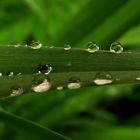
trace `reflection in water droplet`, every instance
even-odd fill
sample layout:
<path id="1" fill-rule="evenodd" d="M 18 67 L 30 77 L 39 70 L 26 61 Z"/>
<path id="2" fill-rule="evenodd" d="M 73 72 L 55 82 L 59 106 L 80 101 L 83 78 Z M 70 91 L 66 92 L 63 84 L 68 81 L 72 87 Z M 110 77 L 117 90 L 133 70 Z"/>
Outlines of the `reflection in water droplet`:
<path id="1" fill-rule="evenodd" d="M 58 85 L 57 90 L 63 90 L 63 86 L 59 86 Z"/>
<path id="2" fill-rule="evenodd" d="M 71 49 L 71 46 L 69 44 L 65 44 L 64 46 L 64 50 L 66 50 L 66 51 Z"/>
<path id="3" fill-rule="evenodd" d="M 119 42 L 115 42 L 111 44 L 110 48 L 110 52 L 114 53 L 119 54 L 123 52 L 123 47 L 122 46 Z"/>
<path id="4" fill-rule="evenodd" d="M 92 53 L 99 51 L 99 47 L 96 43 L 90 42 L 88 44 L 88 48 L 86 50 L 87 52 Z"/>
<path id="5" fill-rule="evenodd" d="M 11 96 L 17 96 L 21 95 L 24 91 L 23 88 L 17 87 L 12 87 L 12 91 L 10 95 Z"/>
<path id="6" fill-rule="evenodd" d="M 39 41 L 33 41 L 30 45 L 31 48 L 34 49 L 39 49 L 43 46 L 42 45 Z"/>
<path id="7" fill-rule="evenodd" d="M 81 87 L 81 83 L 79 79 L 80 78 L 74 77 L 72 77 L 72 79 L 71 77 L 67 86 L 69 89 L 77 89 Z"/>
<path id="8" fill-rule="evenodd" d="M 32 90 L 36 92 L 43 92 L 47 91 L 51 88 L 51 84 L 46 78 L 42 83 L 38 84 L 32 85 Z"/>
<path id="9" fill-rule="evenodd" d="M 38 73 L 42 73 L 46 75 L 51 74 L 49 73 L 53 70 L 52 69 L 51 65 L 47 64 L 39 64 L 37 70 L 38 68 Z"/>
<path id="10" fill-rule="evenodd" d="M 96 85 L 100 85 L 111 84 L 113 82 L 113 78 L 112 78 L 111 74 L 105 72 L 101 72 L 97 74 L 95 78 L 94 82 Z"/>

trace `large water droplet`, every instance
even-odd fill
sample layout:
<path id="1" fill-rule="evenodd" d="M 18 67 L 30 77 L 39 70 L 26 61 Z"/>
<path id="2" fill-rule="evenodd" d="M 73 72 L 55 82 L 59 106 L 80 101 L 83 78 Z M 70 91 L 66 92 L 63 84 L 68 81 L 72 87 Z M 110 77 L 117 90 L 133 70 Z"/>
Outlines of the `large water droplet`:
<path id="1" fill-rule="evenodd" d="M 36 92 L 44 92 L 48 91 L 51 87 L 51 83 L 46 79 L 41 83 L 33 85 L 35 84 L 32 85 L 32 90 Z"/>
<path id="2" fill-rule="evenodd" d="M 33 41 L 30 45 L 31 48 L 34 49 L 39 49 L 43 46 L 42 45 L 39 41 Z"/>
<path id="3" fill-rule="evenodd" d="M 112 78 L 111 74 L 104 72 L 99 72 L 101 73 L 97 73 L 97 76 L 96 74 L 94 82 L 96 85 L 100 85 L 111 84 L 113 82 L 113 78 Z"/>
<path id="4" fill-rule="evenodd" d="M 92 53 L 99 51 L 99 47 L 96 43 L 90 42 L 89 42 L 87 46 L 89 47 L 86 49 L 87 52 Z"/>
<path id="5" fill-rule="evenodd" d="M 64 50 L 68 51 L 69 49 L 70 51 L 71 47 L 69 44 L 65 44 L 64 46 Z"/>
<path id="6" fill-rule="evenodd" d="M 46 75 L 51 74 L 49 73 L 53 70 L 52 69 L 51 65 L 47 64 L 39 64 L 37 70 L 38 68 L 38 73 L 42 73 Z"/>
<path id="7" fill-rule="evenodd" d="M 72 79 L 71 77 L 67 86 L 69 89 L 77 89 L 81 87 L 81 83 L 79 79 L 80 78 L 74 77 L 72 77 Z"/>
<path id="8" fill-rule="evenodd" d="M 11 96 L 17 96 L 21 95 L 24 91 L 23 88 L 19 87 L 12 87 L 11 89 L 12 91 L 10 95 Z"/>
<path id="9" fill-rule="evenodd" d="M 110 52 L 114 53 L 119 54 L 123 52 L 123 47 L 122 46 L 119 42 L 115 42 L 111 44 L 110 48 Z"/>

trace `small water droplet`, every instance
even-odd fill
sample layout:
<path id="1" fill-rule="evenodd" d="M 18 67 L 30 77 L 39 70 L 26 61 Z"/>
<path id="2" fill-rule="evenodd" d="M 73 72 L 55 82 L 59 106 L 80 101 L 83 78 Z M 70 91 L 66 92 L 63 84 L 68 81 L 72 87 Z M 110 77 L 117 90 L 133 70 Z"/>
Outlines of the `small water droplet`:
<path id="1" fill-rule="evenodd" d="M 24 47 L 28 47 L 28 45 L 27 44 L 23 44 Z"/>
<path id="2" fill-rule="evenodd" d="M 9 72 L 6 74 L 10 77 L 14 75 L 14 73 L 13 72 Z"/>
<path id="3" fill-rule="evenodd" d="M 63 90 L 63 86 L 59 86 L 58 85 L 57 90 Z"/>
<path id="4" fill-rule="evenodd" d="M 111 84 L 113 82 L 113 78 L 112 78 L 111 74 L 105 72 L 101 72 L 99 73 L 94 77 L 96 77 L 94 81 L 94 82 L 96 85 L 100 85 Z"/>
<path id="5" fill-rule="evenodd" d="M 69 49 L 70 51 L 71 47 L 69 44 L 65 44 L 64 46 L 64 50 L 68 51 Z"/>
<path id="6" fill-rule="evenodd" d="M 10 95 L 11 96 L 17 96 L 21 95 L 24 91 L 23 88 L 17 87 L 12 87 L 12 91 Z"/>
<path id="7" fill-rule="evenodd" d="M 42 45 L 39 41 L 33 41 L 30 45 L 31 48 L 34 49 L 39 49 L 43 46 Z"/>
<path id="8" fill-rule="evenodd" d="M 50 49 L 54 48 L 54 46 L 49 46 Z"/>
<path id="9" fill-rule="evenodd" d="M 52 69 L 51 65 L 47 64 L 39 64 L 37 70 L 38 68 L 38 73 L 42 73 L 46 75 L 51 74 L 49 73 L 53 70 Z"/>
<path id="10" fill-rule="evenodd" d="M 0 73 L 0 78 L 2 75 L 2 73 Z"/>
<path id="11" fill-rule="evenodd" d="M 116 78 L 116 81 L 120 81 L 120 78 Z"/>
<path id="12" fill-rule="evenodd" d="M 140 80 L 140 76 L 135 79 L 139 81 Z"/>
<path id="13" fill-rule="evenodd" d="M 48 91 L 51 87 L 51 84 L 46 78 L 42 83 L 38 84 L 32 85 L 32 90 L 36 92 L 44 92 Z"/>
<path id="14" fill-rule="evenodd" d="M 72 65 L 70 61 L 67 65 L 68 66 L 70 67 Z"/>
<path id="15" fill-rule="evenodd" d="M 16 44 L 12 46 L 16 47 L 20 47 L 22 45 L 18 44 Z"/>
<path id="16" fill-rule="evenodd" d="M 110 52 L 114 53 L 119 54 L 123 52 L 123 47 L 122 46 L 119 42 L 115 42 L 111 44 L 110 48 Z"/>
<path id="17" fill-rule="evenodd" d="M 89 47 L 86 49 L 87 52 L 92 53 L 99 51 L 99 47 L 96 43 L 90 42 L 89 42 L 87 46 Z"/>
<path id="18" fill-rule="evenodd" d="M 71 77 L 67 86 L 69 89 L 77 89 L 81 87 L 81 83 L 79 79 L 80 78 L 74 77 L 72 77 L 72 79 Z"/>
<path id="19" fill-rule="evenodd" d="M 22 74 L 20 71 L 17 75 L 18 75 L 18 76 Z"/>

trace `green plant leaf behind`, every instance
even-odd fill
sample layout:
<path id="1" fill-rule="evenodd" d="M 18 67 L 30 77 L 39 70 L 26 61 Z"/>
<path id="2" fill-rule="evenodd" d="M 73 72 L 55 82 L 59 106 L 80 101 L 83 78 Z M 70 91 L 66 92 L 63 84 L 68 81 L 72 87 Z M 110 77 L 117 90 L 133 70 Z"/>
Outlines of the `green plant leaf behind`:
<path id="1" fill-rule="evenodd" d="M 131 0 L 126 3 L 126 4 L 119 8 L 116 8 L 116 11 L 109 17 L 99 26 L 94 30 L 92 30 L 92 32 L 81 41 L 80 42 L 78 45 L 79 46 L 83 46 L 81 45 L 85 44 L 90 41 L 93 40 L 101 45 L 101 49 L 109 48 L 107 47 L 113 42 L 117 40 L 120 36 L 139 23 L 140 12 L 140 8 L 139 7 L 140 1 L 136 0 L 132 1 Z M 130 9 L 133 9 L 131 13 L 130 10 Z M 123 45 L 123 42 L 122 43 Z"/>
<path id="2" fill-rule="evenodd" d="M 84 38 L 88 36 L 88 34 L 92 33 L 98 27 L 104 22 L 104 20 L 113 15 L 111 14 L 116 11 L 120 7 L 126 3 L 126 0 L 119 0 L 117 1 L 113 0 L 110 5 L 110 2 L 108 1 L 103 1 L 93 0 L 89 0 L 85 5 L 78 13 L 69 23 L 63 26 L 60 32 L 61 33 L 55 38 L 54 42 L 57 46 L 60 45 L 60 46 L 66 43 L 70 43 L 73 46 L 79 42 Z M 94 38 L 95 40 L 96 42 L 96 38 Z M 80 45 L 79 47 L 81 47 Z M 67 28 L 64 28 L 65 27 Z"/>
<path id="3" fill-rule="evenodd" d="M 35 123 L 28 120 L 22 118 L 13 114 L 7 112 L 1 109 L 0 112 L 0 120 L 2 120 L 6 122 L 6 123 L 10 123 L 13 126 L 18 127 L 18 129 L 23 129 L 21 130 L 29 134 L 31 133 L 32 135 L 36 135 L 36 136 L 41 138 L 44 139 L 51 139 L 56 140 L 54 139 L 63 140 L 70 140 L 70 139 L 62 135 L 47 128 Z"/>

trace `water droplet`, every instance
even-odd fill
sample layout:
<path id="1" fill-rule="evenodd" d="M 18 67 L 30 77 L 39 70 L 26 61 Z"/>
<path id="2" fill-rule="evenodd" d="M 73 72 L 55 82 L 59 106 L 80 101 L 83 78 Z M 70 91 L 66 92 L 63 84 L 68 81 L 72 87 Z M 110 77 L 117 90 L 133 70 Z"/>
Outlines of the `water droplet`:
<path id="1" fill-rule="evenodd" d="M 20 47 L 22 45 L 18 44 L 16 44 L 12 46 L 16 47 Z"/>
<path id="2" fill-rule="evenodd" d="M 58 85 L 57 90 L 63 90 L 63 86 L 59 86 Z"/>
<path id="3" fill-rule="evenodd" d="M 72 77 L 72 79 L 71 77 L 67 86 L 69 89 L 77 89 L 81 87 L 81 83 L 79 79 L 80 78 L 74 77 Z"/>
<path id="4" fill-rule="evenodd" d="M 68 51 L 69 49 L 70 51 L 71 47 L 69 44 L 65 44 L 64 46 L 64 50 Z"/>
<path id="5" fill-rule="evenodd" d="M 116 78 L 116 81 L 120 81 L 120 78 Z"/>
<path id="6" fill-rule="evenodd" d="M 48 64 L 39 64 L 37 70 L 38 68 L 38 73 L 42 73 L 46 75 L 50 74 L 51 70 L 52 72 L 52 67 Z"/>
<path id="7" fill-rule="evenodd" d="M 68 66 L 70 67 L 72 65 L 70 61 L 67 65 Z"/>
<path id="8" fill-rule="evenodd" d="M 135 79 L 139 81 L 140 80 L 140 76 Z"/>
<path id="9" fill-rule="evenodd" d="M 104 72 L 100 72 L 102 73 L 98 73 L 95 77 L 96 77 L 94 81 L 94 82 L 96 85 L 100 85 L 111 84 L 113 82 L 113 78 L 112 78 L 111 74 Z"/>
<path id="10" fill-rule="evenodd" d="M 49 46 L 50 49 L 54 48 L 54 46 Z"/>
<path id="11" fill-rule="evenodd" d="M 31 48 L 34 49 L 39 49 L 43 46 L 42 45 L 39 41 L 33 41 L 30 45 Z"/>
<path id="12" fill-rule="evenodd" d="M 9 72 L 5 75 L 8 75 L 10 77 L 14 75 L 14 73 L 13 72 Z"/>
<path id="13" fill-rule="evenodd" d="M 28 47 L 28 45 L 27 44 L 23 44 L 24 47 Z"/>
<path id="14" fill-rule="evenodd" d="M 36 92 L 44 92 L 48 91 L 51 87 L 51 84 L 46 78 L 42 83 L 38 84 L 32 85 L 32 90 Z"/>
<path id="15" fill-rule="evenodd" d="M 22 74 L 20 71 L 17 75 L 18 75 L 18 76 Z"/>
<path id="16" fill-rule="evenodd" d="M 12 87 L 12 91 L 10 95 L 11 96 L 17 96 L 21 95 L 24 91 L 23 88 L 17 87 Z"/>
<path id="17" fill-rule="evenodd" d="M 99 51 L 99 47 L 96 43 L 90 42 L 88 44 L 88 48 L 86 50 L 87 52 L 92 53 Z"/>
<path id="18" fill-rule="evenodd" d="M 2 75 L 2 73 L 0 73 L 0 78 Z"/>
<path id="19" fill-rule="evenodd" d="M 123 47 L 122 46 L 119 42 L 115 42 L 111 44 L 110 48 L 110 52 L 114 53 L 119 54 L 123 52 Z"/>

